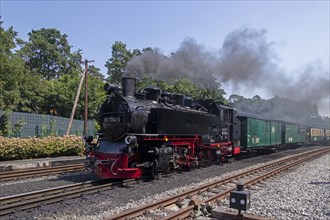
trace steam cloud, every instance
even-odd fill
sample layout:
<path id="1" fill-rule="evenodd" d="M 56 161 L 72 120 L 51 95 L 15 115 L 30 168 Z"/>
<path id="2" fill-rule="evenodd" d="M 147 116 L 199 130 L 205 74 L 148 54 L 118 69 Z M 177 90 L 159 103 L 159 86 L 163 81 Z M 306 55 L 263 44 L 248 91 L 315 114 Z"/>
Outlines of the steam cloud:
<path id="1" fill-rule="evenodd" d="M 324 69 L 320 63 L 316 62 L 306 65 L 297 78 L 289 77 L 287 73 L 279 65 L 279 60 L 273 48 L 274 42 L 269 42 L 266 38 L 267 30 L 259 30 L 252 28 L 244 27 L 233 31 L 227 35 L 221 48 L 217 51 L 207 51 L 204 46 L 191 39 L 187 39 L 182 42 L 178 50 L 169 56 L 165 56 L 159 49 L 148 51 L 139 56 L 134 57 L 128 64 L 125 73 L 126 76 L 140 77 L 143 75 L 148 75 L 158 79 L 174 80 L 183 77 L 188 77 L 203 86 L 210 86 L 214 85 L 215 79 L 222 83 L 238 89 L 236 94 L 260 90 L 272 96 L 284 97 L 298 101 L 308 101 L 322 108 L 326 111 L 329 111 L 329 100 L 330 86 L 329 71 Z"/>

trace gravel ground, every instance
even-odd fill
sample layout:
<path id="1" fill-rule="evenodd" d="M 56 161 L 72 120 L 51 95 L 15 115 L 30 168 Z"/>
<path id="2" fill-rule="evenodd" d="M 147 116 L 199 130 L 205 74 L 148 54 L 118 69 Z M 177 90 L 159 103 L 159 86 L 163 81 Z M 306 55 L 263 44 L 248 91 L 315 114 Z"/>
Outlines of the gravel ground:
<path id="1" fill-rule="evenodd" d="M 128 208 L 151 202 L 162 198 L 185 190 L 189 188 L 196 187 L 200 182 L 212 177 L 226 175 L 230 172 L 243 169 L 257 163 L 259 164 L 291 154 L 305 151 L 312 148 L 302 148 L 298 149 L 283 151 L 273 154 L 250 158 L 235 162 L 230 164 L 214 165 L 207 167 L 192 170 L 188 172 L 174 173 L 151 182 L 144 182 L 125 188 L 117 188 L 97 194 L 85 196 L 81 198 L 69 200 L 59 203 L 44 206 L 37 208 L 19 212 L 2 217 L 3 220 L 10 219 L 102 219 L 112 214 Z M 37 189 L 54 187 L 53 182 L 59 183 L 56 186 L 63 184 L 78 182 L 86 177 L 74 175 L 47 180 L 27 182 L 27 181 L 21 183 L 4 185 L 1 186 L 1 194 L 8 193 L 3 191 L 10 190 L 11 194 L 23 191 L 19 187 L 24 187 L 23 193 L 31 188 L 40 187 Z M 317 184 L 310 184 L 312 188 L 325 187 L 329 190 L 329 176 L 319 176 L 322 172 L 319 172 L 320 168 L 312 165 L 311 168 L 315 167 L 313 181 Z M 299 197 L 302 204 L 307 200 L 314 201 L 313 192 L 305 193 L 309 188 L 302 184 L 303 195 L 307 194 L 308 198 Z M 318 207 L 326 207 L 312 213 L 324 213 L 319 217 L 325 216 L 329 217 L 329 207 L 318 205 Z M 327 195 L 327 200 L 323 199 L 328 206 L 329 202 L 329 193 L 324 190 L 322 196 L 315 194 L 317 201 L 322 202 L 321 198 Z M 283 190 L 277 192 L 278 186 L 272 186 L 267 193 L 270 192 L 277 194 Z M 269 203 L 263 202 L 266 200 L 261 200 L 259 204 L 264 204 L 263 206 L 273 207 L 274 201 Z M 260 210 L 256 208 L 253 212 L 270 216 L 268 213 L 260 213 L 264 208 Z M 252 202 L 259 206 L 257 193 L 253 198 L 257 198 Z M 324 172 L 329 171 L 329 166 L 326 168 L 320 165 L 323 169 L 327 169 Z M 321 158 L 329 162 L 329 157 Z M 305 180 L 305 176 L 301 176 L 300 181 Z M 285 184 L 282 188 L 289 190 Z M 7 190 L 2 190 L 4 186 Z M 287 208 L 291 211 L 293 208 Z M 315 162 L 311 164 L 319 164 Z M 93 176 L 88 176 L 87 179 Z M 298 180 L 298 177 L 293 178 Z M 277 205 L 281 208 L 283 206 Z M 276 191 L 270 191 L 271 189 Z"/>
<path id="2" fill-rule="evenodd" d="M 252 193 L 251 198 L 251 208 L 246 212 L 253 214 L 281 220 L 293 220 L 297 219 L 304 220 L 325 220 L 330 219 L 330 154 L 327 154 L 318 159 L 305 163 L 297 168 L 293 168 L 290 172 L 284 173 L 276 177 L 270 179 L 266 182 L 257 186 L 253 186 L 249 189 Z M 229 201 L 228 200 L 221 204 L 221 209 L 229 211 L 237 212 L 238 211 L 228 208 Z"/>
<path id="3" fill-rule="evenodd" d="M 328 154 L 321 158 L 305 164 L 301 166 L 292 172 L 285 174 L 273 179 L 261 188 L 253 189 L 252 194 L 252 206 L 251 213 L 262 215 L 278 219 L 303 219 L 307 220 L 314 219 L 323 220 L 330 219 L 330 155 Z"/>

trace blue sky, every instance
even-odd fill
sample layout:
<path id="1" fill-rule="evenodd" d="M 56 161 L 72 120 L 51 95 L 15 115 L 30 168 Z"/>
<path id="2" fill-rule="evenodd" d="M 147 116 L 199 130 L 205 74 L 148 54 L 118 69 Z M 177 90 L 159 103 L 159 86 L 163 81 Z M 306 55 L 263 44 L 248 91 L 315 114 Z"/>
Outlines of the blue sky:
<path id="1" fill-rule="evenodd" d="M 295 74 L 308 63 L 319 61 L 329 70 L 329 6 L 329 1 L 77 1 L 10 1 L 0 0 L 0 11 L 5 29 L 12 25 L 18 33 L 20 38 L 27 40 L 27 33 L 33 29 L 48 28 L 55 28 L 68 35 L 69 44 L 73 46 L 73 50 L 82 49 L 84 58 L 95 60 L 95 65 L 101 69 L 106 76 L 105 62 L 111 57 L 111 45 L 116 41 L 123 41 L 129 49 L 142 48 L 150 46 L 160 48 L 163 53 L 168 54 L 177 50 L 184 39 L 188 37 L 196 40 L 199 44 L 203 44 L 208 50 L 219 50 L 222 46 L 224 39 L 230 32 L 243 26 L 248 26 L 258 29 L 267 29 L 267 40 L 274 43 L 274 49 L 280 60 L 280 66 L 285 69 L 288 74 Z M 329 114 L 329 107 L 325 114 Z"/>

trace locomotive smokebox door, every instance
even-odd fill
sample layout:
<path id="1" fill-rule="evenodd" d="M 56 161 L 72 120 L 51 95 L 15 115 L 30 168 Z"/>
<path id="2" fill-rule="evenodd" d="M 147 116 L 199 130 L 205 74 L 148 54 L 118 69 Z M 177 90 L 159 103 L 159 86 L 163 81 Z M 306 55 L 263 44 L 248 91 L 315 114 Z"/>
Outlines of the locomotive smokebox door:
<path id="1" fill-rule="evenodd" d="M 250 207 L 250 200 L 251 192 L 249 191 L 234 191 L 230 192 L 230 208 L 238 209 L 239 210 L 243 210 L 245 211 L 249 209 Z"/>

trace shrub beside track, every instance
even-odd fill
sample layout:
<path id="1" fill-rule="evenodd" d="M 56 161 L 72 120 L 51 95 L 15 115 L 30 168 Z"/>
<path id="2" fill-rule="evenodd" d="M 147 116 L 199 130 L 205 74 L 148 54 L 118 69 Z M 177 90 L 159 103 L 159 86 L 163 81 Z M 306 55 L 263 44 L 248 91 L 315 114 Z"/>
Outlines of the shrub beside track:
<path id="1" fill-rule="evenodd" d="M 30 159 L 47 157 L 68 156 L 72 156 L 83 155 L 84 151 L 84 144 L 82 138 L 78 136 L 66 136 L 62 137 L 57 137 L 35 138 L 27 138 L 23 139 L 19 138 L 10 138 L 0 137 L 0 161 L 16 160 L 25 159 Z"/>

